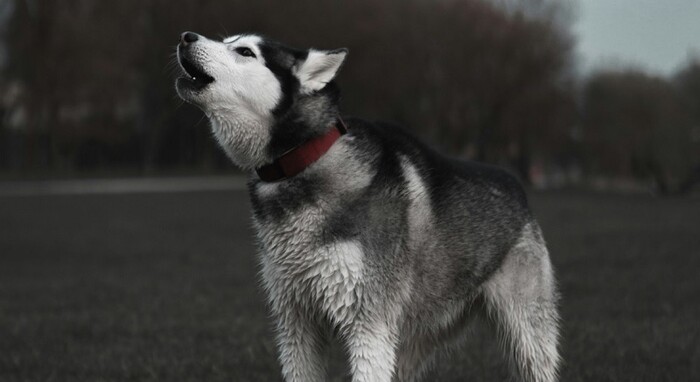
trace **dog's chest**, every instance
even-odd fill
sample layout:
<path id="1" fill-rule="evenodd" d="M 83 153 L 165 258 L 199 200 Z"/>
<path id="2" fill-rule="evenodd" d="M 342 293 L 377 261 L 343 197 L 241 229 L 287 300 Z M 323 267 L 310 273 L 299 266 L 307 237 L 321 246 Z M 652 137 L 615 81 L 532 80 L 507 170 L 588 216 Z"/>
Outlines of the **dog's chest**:
<path id="1" fill-rule="evenodd" d="M 322 232 L 323 214 L 308 207 L 305 212 L 283 223 L 269 223 L 256 226 L 261 245 L 262 276 L 273 310 L 281 312 L 291 309 L 299 309 L 328 317 L 337 324 L 349 321 L 355 313 L 362 297 L 362 279 L 364 271 L 364 255 L 360 243 L 351 240 L 330 242 L 324 241 Z"/>

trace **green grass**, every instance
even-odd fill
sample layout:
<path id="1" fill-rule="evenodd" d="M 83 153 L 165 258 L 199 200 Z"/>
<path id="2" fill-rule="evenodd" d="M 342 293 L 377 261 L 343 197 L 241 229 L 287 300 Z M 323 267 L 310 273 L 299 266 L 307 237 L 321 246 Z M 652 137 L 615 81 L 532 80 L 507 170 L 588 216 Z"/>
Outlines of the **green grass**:
<path id="1" fill-rule="evenodd" d="M 270 326 L 258 283 L 247 197 L 243 191 L 175 194 L 14 197 L 0 198 L 0 381 L 125 381 L 280 381 Z M 700 200 L 564 193 L 532 194 L 531 204 L 543 227 L 562 290 L 563 340 L 562 352 L 565 359 L 561 381 L 700 381 Z M 506 375 L 491 334 L 478 330 L 462 350 L 441 362 L 433 379 L 441 381 L 500 381 Z"/>

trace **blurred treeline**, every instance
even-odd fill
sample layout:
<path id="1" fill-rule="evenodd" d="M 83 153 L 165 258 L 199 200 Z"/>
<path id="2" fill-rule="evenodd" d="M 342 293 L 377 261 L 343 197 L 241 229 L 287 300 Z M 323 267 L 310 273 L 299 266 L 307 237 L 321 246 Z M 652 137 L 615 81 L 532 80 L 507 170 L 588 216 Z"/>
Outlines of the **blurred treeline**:
<path id="1" fill-rule="evenodd" d="M 551 186 L 584 182 L 596 178 L 621 178 L 656 184 L 660 190 L 678 190 L 689 183 L 700 162 L 700 62 L 691 62 L 671 79 L 624 68 L 597 72 L 583 79 L 576 74 L 575 41 L 569 29 L 575 13 L 557 1 L 457 0 L 337 0 L 255 1 L 131 0 L 110 2 L 93 0 L 5 0 L 0 6 L 0 36 L 6 55 L 0 79 L 0 168 L 10 172 L 47 171 L 53 173 L 73 173 L 86 170 L 110 171 L 126 168 L 149 173 L 176 168 L 207 170 L 229 167 L 211 136 L 201 112 L 177 99 L 172 82 L 178 71 L 173 54 L 180 33 L 189 29 L 213 38 L 252 30 L 299 47 L 333 48 L 348 47 L 351 53 L 339 79 L 344 96 L 342 106 L 344 113 L 399 122 L 448 153 L 510 166 L 526 180 Z"/>

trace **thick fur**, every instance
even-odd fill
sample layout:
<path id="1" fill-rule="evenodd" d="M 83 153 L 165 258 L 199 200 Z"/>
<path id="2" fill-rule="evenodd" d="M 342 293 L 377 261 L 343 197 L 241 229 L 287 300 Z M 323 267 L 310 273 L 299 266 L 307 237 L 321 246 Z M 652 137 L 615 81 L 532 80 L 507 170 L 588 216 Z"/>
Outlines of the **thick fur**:
<path id="1" fill-rule="evenodd" d="M 557 294 L 552 268 L 540 229 L 530 213 L 523 189 L 511 175 L 495 167 L 450 159 L 432 150 L 396 126 L 348 118 L 349 133 L 341 137 L 323 157 L 295 177 L 275 182 L 263 182 L 251 171 L 249 189 L 259 246 L 262 278 L 275 322 L 283 376 L 287 382 L 326 381 L 324 354 L 328 332 L 339 336 L 346 346 L 353 382 L 420 381 L 439 354 L 460 341 L 471 317 L 481 313 L 492 320 L 500 335 L 515 378 L 524 381 L 556 381 L 559 359 L 557 348 L 558 327 Z M 247 170 L 269 163 L 283 152 L 328 129 L 335 121 L 338 111 L 338 90 L 333 81 L 348 51 L 297 50 L 254 35 L 238 35 L 219 42 L 200 37 L 198 41 L 179 47 L 179 58 L 192 61 L 214 80 L 202 88 L 188 85 L 187 78 L 177 81 L 180 97 L 202 108 L 211 120 L 215 136 L 235 163 Z M 238 54 L 242 45 L 252 50 L 256 57 L 243 57 Z"/>

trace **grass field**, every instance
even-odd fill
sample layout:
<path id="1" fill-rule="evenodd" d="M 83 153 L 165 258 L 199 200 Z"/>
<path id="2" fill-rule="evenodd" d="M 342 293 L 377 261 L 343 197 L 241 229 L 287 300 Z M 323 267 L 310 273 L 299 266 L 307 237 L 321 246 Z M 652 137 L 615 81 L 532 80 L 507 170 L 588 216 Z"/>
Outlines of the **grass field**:
<path id="1" fill-rule="evenodd" d="M 258 283 L 246 192 L 239 191 L 106 195 L 0 196 L 0 381 L 279 381 L 279 370 L 264 303 Z M 531 202 L 548 241 L 563 295 L 563 381 L 700 381 L 700 199 L 660 199 L 639 195 L 628 196 L 563 193 L 531 194 Z M 442 361 L 432 381 L 501 381 L 505 371 L 491 335 L 478 330 L 463 350 Z"/>

